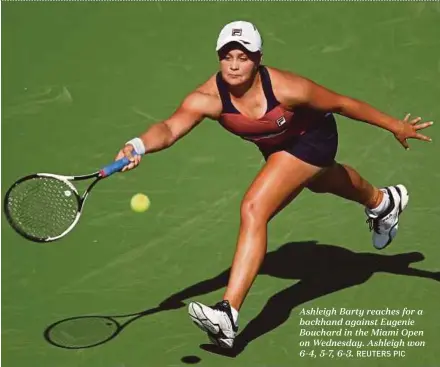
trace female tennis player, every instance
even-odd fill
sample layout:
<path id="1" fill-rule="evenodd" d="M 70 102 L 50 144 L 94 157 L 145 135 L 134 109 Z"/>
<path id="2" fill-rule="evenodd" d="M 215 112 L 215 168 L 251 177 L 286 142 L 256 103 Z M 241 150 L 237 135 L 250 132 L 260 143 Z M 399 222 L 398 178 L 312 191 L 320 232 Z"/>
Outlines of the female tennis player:
<path id="1" fill-rule="evenodd" d="M 377 188 L 366 180 L 353 168 L 335 161 L 338 144 L 338 136 L 334 113 L 367 123 L 389 131 L 405 149 L 409 148 L 407 139 L 432 140 L 418 131 L 431 126 L 432 122 L 421 123 L 421 117 L 411 119 L 409 114 L 402 121 L 383 113 L 364 102 L 338 94 L 305 78 L 293 73 L 262 65 L 262 39 L 256 27 L 249 22 L 236 21 L 226 25 L 220 32 L 216 48 L 220 63 L 220 70 L 186 97 L 176 111 L 167 119 L 152 126 L 142 135 L 127 142 L 115 159 L 127 156 L 132 162 L 122 170 L 133 169 L 141 160 L 141 156 L 168 148 L 188 133 L 205 118 L 216 120 L 228 131 L 257 145 L 267 161 L 249 187 L 241 203 L 241 220 L 237 244 L 227 288 L 222 301 L 210 307 L 197 302 L 189 303 L 189 313 L 193 322 L 208 334 L 211 341 L 223 347 L 231 348 L 238 329 L 238 312 L 258 272 L 266 252 L 267 242 L 267 225 L 269 220 L 299 195 L 304 188 L 319 193 L 330 193 L 358 203 L 365 207 L 375 249 L 382 249 L 389 245 L 397 233 L 399 217 L 407 205 L 409 196 L 406 187 L 401 185 Z"/>

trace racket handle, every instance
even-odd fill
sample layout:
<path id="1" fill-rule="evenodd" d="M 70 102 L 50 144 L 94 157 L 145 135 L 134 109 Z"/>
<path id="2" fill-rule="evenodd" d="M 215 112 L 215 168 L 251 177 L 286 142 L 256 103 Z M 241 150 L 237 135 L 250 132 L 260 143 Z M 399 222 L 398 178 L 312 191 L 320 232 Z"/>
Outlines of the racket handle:
<path id="1" fill-rule="evenodd" d="M 118 160 L 106 166 L 99 171 L 99 173 L 100 177 L 104 178 L 109 176 L 117 172 L 121 171 L 124 167 L 130 163 L 130 160 L 126 157 L 123 158 Z"/>

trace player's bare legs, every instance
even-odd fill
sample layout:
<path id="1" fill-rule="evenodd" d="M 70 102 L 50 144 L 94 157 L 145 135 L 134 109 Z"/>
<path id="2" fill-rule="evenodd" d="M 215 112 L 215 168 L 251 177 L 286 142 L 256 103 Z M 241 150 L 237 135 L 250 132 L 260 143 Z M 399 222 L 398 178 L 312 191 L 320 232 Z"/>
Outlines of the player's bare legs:
<path id="1" fill-rule="evenodd" d="M 238 312 L 259 270 L 265 255 L 267 246 L 267 225 L 270 219 L 287 205 L 307 186 L 310 190 L 320 193 L 331 193 L 364 205 L 367 209 L 367 213 L 374 227 L 373 244 L 379 249 L 386 247 L 396 234 L 399 215 L 409 201 L 405 186 L 401 185 L 378 189 L 360 176 L 358 172 L 349 166 L 337 164 L 325 169 L 310 165 L 285 152 L 278 152 L 271 156 L 246 193 L 241 206 L 241 222 L 236 251 L 234 257 L 227 288 L 222 301 L 211 307 L 193 301 L 189 306 L 189 312 L 192 319 L 200 328 L 207 332 L 211 341 L 223 347 L 231 348 L 238 329 L 237 324 Z"/>

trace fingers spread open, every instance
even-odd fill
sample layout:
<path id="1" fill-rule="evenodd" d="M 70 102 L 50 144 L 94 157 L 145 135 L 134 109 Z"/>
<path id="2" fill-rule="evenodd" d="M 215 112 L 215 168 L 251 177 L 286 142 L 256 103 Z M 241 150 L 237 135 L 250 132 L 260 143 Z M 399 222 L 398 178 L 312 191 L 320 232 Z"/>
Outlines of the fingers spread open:
<path id="1" fill-rule="evenodd" d="M 434 123 L 431 121 L 429 122 L 427 122 L 417 125 L 414 126 L 415 130 L 425 129 L 426 128 L 432 125 Z"/>
<path id="2" fill-rule="evenodd" d="M 431 142 L 432 140 L 432 139 L 424 135 L 418 133 L 415 135 L 415 139 L 416 138 L 420 140 Z"/>
<path id="3" fill-rule="evenodd" d="M 422 120 L 421 117 L 418 117 L 410 121 L 411 126 L 412 125 L 415 125 L 416 124 Z"/>

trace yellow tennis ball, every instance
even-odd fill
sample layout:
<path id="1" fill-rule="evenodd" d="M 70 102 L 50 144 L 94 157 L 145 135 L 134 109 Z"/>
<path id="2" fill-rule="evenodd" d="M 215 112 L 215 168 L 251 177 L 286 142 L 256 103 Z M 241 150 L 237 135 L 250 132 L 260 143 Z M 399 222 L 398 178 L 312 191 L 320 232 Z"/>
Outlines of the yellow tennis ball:
<path id="1" fill-rule="evenodd" d="M 141 213 L 141 212 L 145 212 L 150 206 L 150 201 L 148 197 L 148 196 L 139 193 L 139 194 L 134 195 L 131 199 L 130 205 L 133 211 Z"/>

